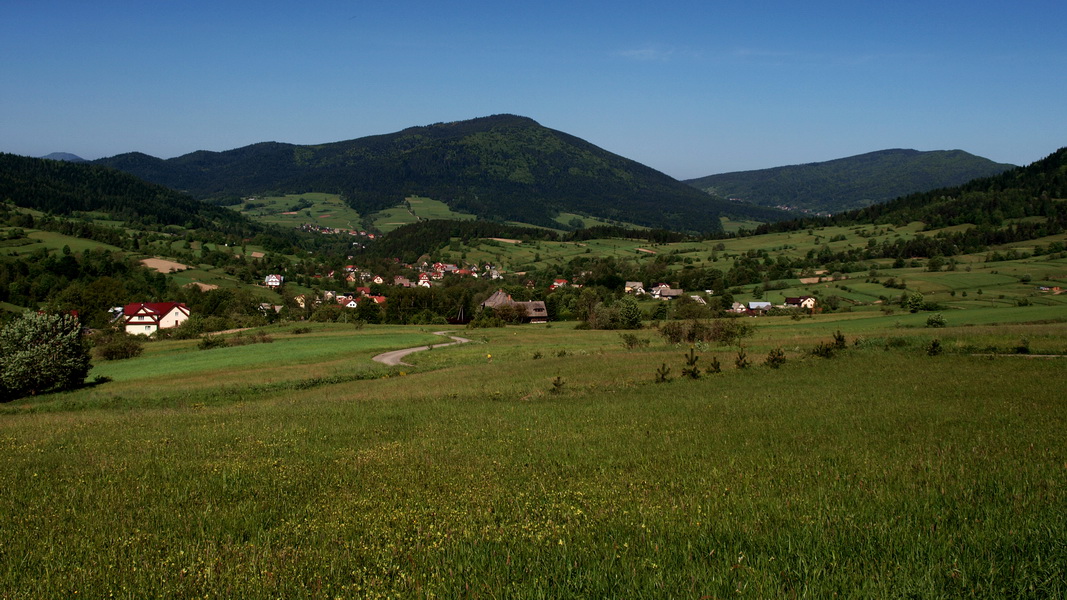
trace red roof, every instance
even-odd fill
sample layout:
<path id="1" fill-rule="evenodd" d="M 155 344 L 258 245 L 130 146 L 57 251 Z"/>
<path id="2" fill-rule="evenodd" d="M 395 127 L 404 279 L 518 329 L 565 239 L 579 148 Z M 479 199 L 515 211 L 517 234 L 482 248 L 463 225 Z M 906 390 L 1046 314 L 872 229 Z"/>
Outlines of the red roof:
<path id="1" fill-rule="evenodd" d="M 175 307 L 179 307 L 188 310 L 184 303 L 172 302 L 162 302 L 158 303 L 134 303 L 123 306 L 123 315 L 130 316 L 137 314 L 148 314 L 165 315 L 172 311 Z"/>

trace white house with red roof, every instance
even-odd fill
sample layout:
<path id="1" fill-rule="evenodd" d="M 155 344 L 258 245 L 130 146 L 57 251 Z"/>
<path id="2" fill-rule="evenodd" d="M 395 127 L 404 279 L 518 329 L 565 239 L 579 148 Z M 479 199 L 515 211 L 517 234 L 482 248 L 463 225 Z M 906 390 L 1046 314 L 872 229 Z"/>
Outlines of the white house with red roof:
<path id="1" fill-rule="evenodd" d="M 170 302 L 163 302 L 159 303 L 137 303 L 125 305 L 122 312 L 122 316 L 126 332 L 130 334 L 145 335 L 150 335 L 161 329 L 173 328 L 178 326 L 189 318 L 190 310 L 184 303 Z"/>

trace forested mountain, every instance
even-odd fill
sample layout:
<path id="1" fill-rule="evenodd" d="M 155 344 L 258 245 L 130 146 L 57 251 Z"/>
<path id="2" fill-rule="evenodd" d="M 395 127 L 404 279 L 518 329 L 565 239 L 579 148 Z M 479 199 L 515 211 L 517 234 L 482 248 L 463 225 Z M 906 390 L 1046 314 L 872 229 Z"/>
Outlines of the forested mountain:
<path id="1" fill-rule="evenodd" d="M 690 185 L 715 195 L 742 200 L 764 206 L 777 206 L 817 213 L 837 213 L 887 201 L 904 195 L 963 184 L 974 179 L 994 175 L 1010 169 L 1013 165 L 996 163 L 960 150 L 923 152 L 903 149 L 891 149 L 823 162 L 714 175 L 685 181 Z"/>
<path id="2" fill-rule="evenodd" d="M 57 215 L 68 215 L 87 212 L 103 212 L 118 220 L 148 228 L 174 225 L 189 229 L 203 229 L 239 237 L 250 237 L 262 231 L 263 227 L 226 208 L 206 205 L 189 196 L 160 185 L 148 183 L 132 175 L 103 166 L 25 157 L 0 153 L 0 201 L 11 201 L 14 205 Z"/>
<path id="3" fill-rule="evenodd" d="M 71 162 L 86 162 L 85 159 L 71 153 L 59 152 L 55 152 L 40 158 L 52 160 L 57 160 Z"/>
<path id="4" fill-rule="evenodd" d="M 990 246 L 1057 235 L 1067 231 L 1067 148 L 1062 148 L 1049 156 L 1026 167 L 1017 167 L 995 176 L 977 179 L 963 185 L 904 196 L 888 202 L 824 218 L 810 218 L 759 226 L 755 234 L 793 230 L 830 225 L 881 224 L 901 225 L 920 220 L 930 229 L 969 224 L 975 226 L 950 233 L 941 232 L 931 237 L 921 236 L 906 244 L 901 244 L 897 256 L 951 256 L 962 253 L 981 251 Z M 894 255 L 884 250 L 882 255 Z"/>
<path id="5" fill-rule="evenodd" d="M 650 168 L 604 150 L 574 136 L 544 127 L 531 119 L 512 115 L 499 115 L 471 120 L 414 127 L 395 133 L 320 145 L 305 146 L 268 142 L 224 152 L 197 152 L 165 161 L 135 152 L 96 161 L 154 182 L 191 193 L 201 199 L 235 197 L 274 192 L 292 193 L 314 191 L 340 193 L 354 209 L 365 214 L 398 204 L 407 195 L 421 195 L 443 201 L 453 209 L 493 220 L 510 220 L 555 227 L 552 217 L 563 211 L 681 231 L 719 232 L 721 215 L 768 221 L 779 220 L 785 215 L 772 209 L 729 202 L 703 193 Z"/>

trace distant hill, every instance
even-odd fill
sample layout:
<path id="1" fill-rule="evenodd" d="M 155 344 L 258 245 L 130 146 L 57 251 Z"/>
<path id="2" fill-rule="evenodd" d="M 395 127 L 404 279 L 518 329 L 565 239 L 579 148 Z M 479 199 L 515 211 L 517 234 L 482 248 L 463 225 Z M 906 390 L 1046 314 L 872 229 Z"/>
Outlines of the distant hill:
<path id="1" fill-rule="evenodd" d="M 1067 157 L 1067 148 L 1062 148 L 1048 156 L 1027 166 L 1013 168 L 997 175 L 976 179 L 961 185 L 907 195 L 888 202 L 841 214 L 834 219 L 841 222 L 880 223 L 922 221 L 932 228 L 966 224 L 1000 227 L 1008 220 L 1030 217 L 1045 217 L 1053 228 L 1040 235 L 1053 235 L 1067 225 Z"/>
<path id="2" fill-rule="evenodd" d="M 56 152 L 40 158 L 69 162 L 86 162 L 86 160 L 74 154 L 62 152 Z"/>
<path id="3" fill-rule="evenodd" d="M 773 209 L 729 202 L 703 193 L 647 166 L 611 153 L 571 135 L 544 127 L 531 119 L 513 115 L 498 115 L 478 119 L 411 128 L 395 133 L 333 143 L 306 146 L 267 142 L 224 152 L 200 151 L 166 161 L 136 152 L 95 161 L 204 199 L 275 193 L 325 192 L 340 193 L 347 203 L 364 215 L 396 205 L 406 196 L 421 195 L 445 202 L 453 209 L 491 220 L 516 221 L 558 228 L 552 217 L 564 211 L 677 231 L 720 232 L 720 215 L 771 222 L 788 216 Z"/>
<path id="4" fill-rule="evenodd" d="M 1015 165 L 997 163 L 960 150 L 924 152 L 904 149 L 891 149 L 823 162 L 714 175 L 685 181 L 691 186 L 722 197 L 735 198 L 763 206 L 778 206 L 801 211 L 825 214 L 850 210 L 888 201 L 904 195 L 963 184 L 974 179 L 998 174 L 1011 168 Z"/>
<path id="5" fill-rule="evenodd" d="M 127 173 L 97 165 L 40 159 L 0 153 L 0 199 L 10 200 L 14 205 L 60 216 L 66 216 L 87 212 L 103 212 L 132 226 L 141 225 L 151 228 L 173 225 L 189 229 L 203 229 L 244 238 L 266 229 L 227 208 L 206 205 L 189 196 L 156 184 L 149 183 Z"/>
<path id="6" fill-rule="evenodd" d="M 974 225 L 955 232 L 940 232 L 936 235 L 915 240 L 916 244 L 900 248 L 899 256 L 952 256 L 956 254 L 981 251 L 990 246 L 1059 235 L 1067 230 L 1067 148 L 1063 148 L 1028 166 L 1014 168 L 997 175 L 973 180 L 962 185 L 903 196 L 887 202 L 826 217 L 812 217 L 758 226 L 755 234 L 797 230 L 830 225 L 845 226 L 863 224 L 902 225 L 917 221 L 923 222 L 929 230 L 962 225 Z"/>

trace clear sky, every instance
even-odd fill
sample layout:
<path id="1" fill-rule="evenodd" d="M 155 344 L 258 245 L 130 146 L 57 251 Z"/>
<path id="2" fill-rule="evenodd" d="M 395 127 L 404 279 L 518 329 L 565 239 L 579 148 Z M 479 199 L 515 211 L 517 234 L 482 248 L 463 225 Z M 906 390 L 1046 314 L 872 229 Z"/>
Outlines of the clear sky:
<path id="1" fill-rule="evenodd" d="M 277 2 L 140 0 L 136 2 L 8 0 L 0 5 L 0 151 L 32 156 L 62 151 L 93 159 L 136 150 L 165 159 L 201 149 L 221 151 L 263 141 L 316 144 L 394 132 L 407 127 L 505 113 L 520 114 L 681 179 L 725 172 L 828 160 L 887 148 L 960 149 L 1001 162 L 1028 164 L 1067 144 L 1067 3 L 1062 0 L 971 1 L 668 1 L 432 1 L 396 0 Z"/>

